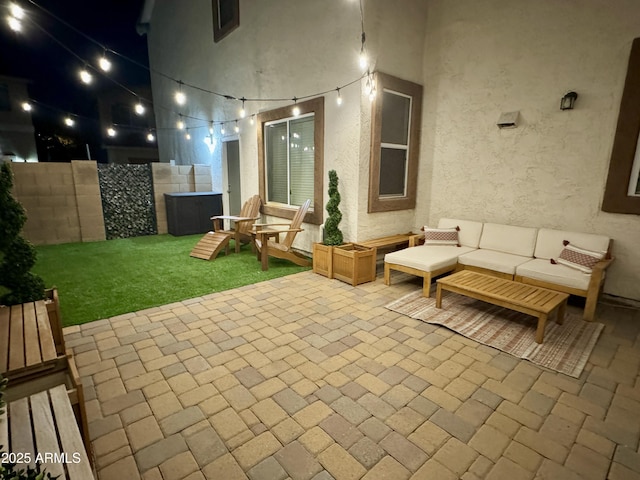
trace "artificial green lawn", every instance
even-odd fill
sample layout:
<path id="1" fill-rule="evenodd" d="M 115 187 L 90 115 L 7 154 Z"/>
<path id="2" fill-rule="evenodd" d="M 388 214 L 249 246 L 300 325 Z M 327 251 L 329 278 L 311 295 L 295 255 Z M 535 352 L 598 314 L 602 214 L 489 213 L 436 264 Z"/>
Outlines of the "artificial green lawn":
<path id="1" fill-rule="evenodd" d="M 249 245 L 243 246 L 239 254 L 233 253 L 233 241 L 231 241 L 231 253 L 227 257 L 222 251 L 214 261 L 206 261 L 190 257 L 189 253 L 202 236 L 202 234 L 186 236 L 159 235 L 86 243 L 76 243 L 36 247 L 38 256 L 36 264 L 32 271 L 42 276 L 47 287 L 57 286 L 59 294 L 62 318 L 66 326 L 84 323 L 125 313 L 170 303 L 258 282 L 306 270 L 285 260 L 269 258 L 269 271 L 263 272 Z"/>

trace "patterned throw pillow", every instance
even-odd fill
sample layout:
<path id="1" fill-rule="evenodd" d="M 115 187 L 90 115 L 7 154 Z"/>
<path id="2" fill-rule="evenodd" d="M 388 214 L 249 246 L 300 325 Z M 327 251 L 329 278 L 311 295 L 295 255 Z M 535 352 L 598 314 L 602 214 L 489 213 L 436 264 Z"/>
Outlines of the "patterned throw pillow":
<path id="1" fill-rule="evenodd" d="M 424 225 L 423 230 L 425 234 L 425 245 L 452 245 L 460 247 L 458 235 L 459 227 L 451 228 L 429 228 Z"/>
<path id="2" fill-rule="evenodd" d="M 587 274 L 591 274 L 593 268 L 598 262 L 604 258 L 605 254 L 604 252 L 597 252 L 584 249 L 570 244 L 566 239 L 563 243 L 565 247 L 561 253 L 557 260 L 552 259 L 550 260 L 552 264 L 558 263 L 581 271 Z"/>

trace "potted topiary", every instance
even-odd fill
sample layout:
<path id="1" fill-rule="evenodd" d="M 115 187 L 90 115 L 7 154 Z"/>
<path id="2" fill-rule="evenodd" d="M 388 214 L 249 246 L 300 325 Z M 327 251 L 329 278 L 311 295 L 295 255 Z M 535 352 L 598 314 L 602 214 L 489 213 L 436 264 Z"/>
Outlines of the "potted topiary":
<path id="1" fill-rule="evenodd" d="M 332 263 L 334 246 L 343 244 L 343 235 L 338 226 L 342 218 L 342 214 L 339 208 L 339 204 L 341 199 L 338 189 L 338 175 L 334 169 L 329 172 L 329 185 L 328 189 L 329 199 L 326 205 L 326 209 L 328 216 L 324 224 L 323 239 L 323 243 L 314 243 L 313 248 L 313 271 L 318 274 L 333 278 L 333 272 Z"/>
<path id="2" fill-rule="evenodd" d="M 13 178 L 10 163 L 3 163 L 0 167 L 0 305 L 14 305 L 43 299 L 45 295 L 44 290 L 44 281 L 38 276 L 29 271 L 35 265 L 36 253 L 33 245 L 22 237 L 21 231 L 26 219 L 25 209 L 12 195 Z"/>

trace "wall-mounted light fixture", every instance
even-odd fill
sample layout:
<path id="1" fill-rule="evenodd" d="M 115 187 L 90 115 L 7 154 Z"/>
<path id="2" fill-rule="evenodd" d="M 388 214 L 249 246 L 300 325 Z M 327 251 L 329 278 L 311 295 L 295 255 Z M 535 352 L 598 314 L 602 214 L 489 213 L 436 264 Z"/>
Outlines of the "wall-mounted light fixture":
<path id="1" fill-rule="evenodd" d="M 570 91 L 563 96 L 561 100 L 560 109 L 563 110 L 569 110 L 574 108 L 574 105 L 578 95 L 575 91 Z"/>

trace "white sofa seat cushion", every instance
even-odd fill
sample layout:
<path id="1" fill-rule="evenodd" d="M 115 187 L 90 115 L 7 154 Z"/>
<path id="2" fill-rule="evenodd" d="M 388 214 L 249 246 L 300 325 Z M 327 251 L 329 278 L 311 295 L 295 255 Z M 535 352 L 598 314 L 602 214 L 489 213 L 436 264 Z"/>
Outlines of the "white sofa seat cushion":
<path id="1" fill-rule="evenodd" d="M 532 258 L 536 244 L 537 230 L 536 228 L 506 225 L 489 223 L 485 223 L 483 228 L 479 246 L 482 249 L 486 249 L 526 257 Z"/>
<path id="2" fill-rule="evenodd" d="M 454 219 L 445 218 L 441 218 L 438 224 L 438 228 L 452 228 L 459 227 L 458 236 L 460 245 L 477 249 L 479 245 L 481 235 L 483 228 L 483 223 L 474 221 Z"/>
<path id="3" fill-rule="evenodd" d="M 479 249 L 463 255 L 459 256 L 458 262 L 463 265 L 483 268 L 511 275 L 515 275 L 516 267 L 532 259 L 529 257 L 517 255 L 509 253 Z"/>
<path id="4" fill-rule="evenodd" d="M 384 258 L 385 263 L 389 263 L 396 264 L 428 272 L 431 272 L 449 266 L 455 266 L 458 260 L 459 255 L 473 251 L 471 247 L 441 246 L 433 246 L 423 245 L 409 248 L 386 254 Z"/>
<path id="5" fill-rule="evenodd" d="M 563 240 L 569 241 L 571 245 L 597 252 L 607 252 L 610 241 L 609 237 L 601 235 L 550 229 L 540 229 L 537 236 L 537 240 L 534 255 L 537 259 L 557 259 L 564 248 Z"/>
<path id="6" fill-rule="evenodd" d="M 587 290 L 590 282 L 591 276 L 580 271 L 560 264 L 553 265 L 546 259 L 533 259 L 517 267 L 516 274 L 520 276 L 582 290 Z"/>

